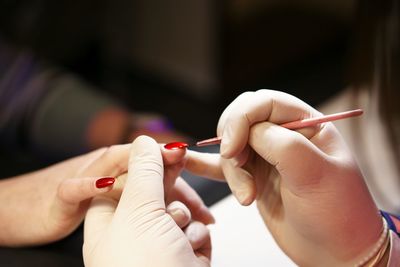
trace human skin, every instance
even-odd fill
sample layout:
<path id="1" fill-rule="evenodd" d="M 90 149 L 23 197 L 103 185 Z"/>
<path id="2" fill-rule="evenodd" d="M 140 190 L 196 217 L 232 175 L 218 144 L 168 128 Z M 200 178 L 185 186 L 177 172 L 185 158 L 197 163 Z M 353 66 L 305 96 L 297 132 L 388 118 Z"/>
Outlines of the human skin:
<path id="1" fill-rule="evenodd" d="M 358 166 L 332 123 L 327 123 L 295 131 L 289 130 L 279 126 L 280 124 L 301 119 L 320 116 L 320 113 L 302 101 L 285 93 L 269 90 L 260 90 L 256 92 L 248 92 L 241 95 L 229 105 L 221 116 L 217 130 L 218 136 L 222 136 L 221 156 L 194 152 L 189 152 L 186 168 L 196 174 L 226 180 L 240 204 L 247 205 L 256 200 L 262 218 L 278 244 L 286 254 L 301 266 L 354 266 L 373 250 L 383 229 L 382 219 L 364 181 Z"/>
<path id="2" fill-rule="evenodd" d="M 196 221 L 188 222 L 179 226 L 169 213 L 165 201 L 174 193 L 171 189 L 172 183 L 168 181 L 181 171 L 180 167 L 168 174 L 164 171 L 165 163 L 162 159 L 160 148 L 152 138 L 142 136 L 133 141 L 129 165 L 129 169 L 119 202 L 108 196 L 99 196 L 94 198 L 89 209 L 85 220 L 83 253 L 85 265 L 98 267 L 105 266 L 146 266 L 150 267 L 173 266 L 210 266 L 211 246 L 209 232 L 203 223 Z"/>
<path id="3" fill-rule="evenodd" d="M 118 145 L 96 150 L 87 154 L 70 159 L 38 171 L 6 179 L 0 180 L 0 201 L 4 204 L 0 206 L 0 245 L 12 247 L 31 246 L 49 243 L 64 238 L 77 228 L 82 221 L 88 208 L 92 197 L 100 195 L 112 195 L 117 202 L 119 198 L 121 189 L 124 185 L 123 178 L 127 171 L 130 150 L 131 144 L 127 145 Z M 184 151 L 164 151 L 163 155 L 166 163 L 172 166 L 166 168 L 166 176 L 171 177 L 171 193 L 168 202 L 170 211 L 180 213 L 174 218 L 185 222 L 188 216 L 186 210 L 192 210 L 193 217 L 206 224 L 213 222 L 213 218 L 198 195 L 185 182 L 180 179 L 175 183 L 175 179 L 182 166 L 174 165 L 172 160 L 178 160 L 184 155 Z M 102 188 L 96 188 L 96 182 L 104 176 L 117 178 L 114 185 Z M 175 201 L 184 202 L 183 213 L 178 210 L 183 206 Z"/>

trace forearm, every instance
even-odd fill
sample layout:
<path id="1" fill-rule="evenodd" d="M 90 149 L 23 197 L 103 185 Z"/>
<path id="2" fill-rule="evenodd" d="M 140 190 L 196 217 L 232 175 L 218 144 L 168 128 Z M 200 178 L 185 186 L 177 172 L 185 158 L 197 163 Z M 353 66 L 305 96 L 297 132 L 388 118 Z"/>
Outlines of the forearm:
<path id="1" fill-rule="evenodd" d="M 38 238 L 36 235 L 36 229 L 40 229 L 44 224 L 43 218 L 45 217 L 42 209 L 44 205 L 48 205 L 41 196 L 41 186 L 45 181 L 43 176 L 41 175 L 43 171 L 39 171 L 37 172 L 31 173 L 16 177 L 0 180 L 0 204 L 0 229 L 0 246 L 20 246 L 37 244 Z"/>

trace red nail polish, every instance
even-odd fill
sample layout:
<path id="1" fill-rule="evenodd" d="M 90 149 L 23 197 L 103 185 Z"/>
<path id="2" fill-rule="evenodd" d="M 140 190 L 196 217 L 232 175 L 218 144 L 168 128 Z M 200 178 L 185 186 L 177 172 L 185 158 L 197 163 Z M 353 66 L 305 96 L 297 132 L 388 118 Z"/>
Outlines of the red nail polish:
<path id="1" fill-rule="evenodd" d="M 115 180 L 115 178 L 111 177 L 103 177 L 105 178 L 101 178 L 96 181 L 96 187 L 98 188 L 102 188 L 110 186 L 114 184 Z"/>
<path id="2" fill-rule="evenodd" d="M 163 146 L 165 147 L 165 148 L 170 150 L 181 149 L 187 148 L 189 145 L 187 143 L 181 142 L 171 142 L 173 143 L 169 143 Z"/>

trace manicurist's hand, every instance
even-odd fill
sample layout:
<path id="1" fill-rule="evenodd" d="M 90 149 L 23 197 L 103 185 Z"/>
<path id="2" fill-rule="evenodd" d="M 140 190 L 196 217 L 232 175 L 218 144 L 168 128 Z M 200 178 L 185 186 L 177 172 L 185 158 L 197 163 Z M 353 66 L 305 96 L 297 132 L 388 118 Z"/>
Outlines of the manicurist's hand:
<path id="1" fill-rule="evenodd" d="M 126 181 L 119 202 L 109 196 L 98 196 L 93 199 L 85 220 L 83 255 L 86 266 L 209 266 L 211 247 L 209 234 L 207 229 L 203 223 L 192 220 L 189 205 L 184 205 L 185 201 L 179 202 L 180 207 L 169 208 L 166 204 L 166 199 L 179 197 L 186 199 L 183 195 L 188 191 L 179 189 L 182 184 L 168 181 L 173 178 L 180 167 L 165 169 L 160 148 L 153 139 L 146 137 L 139 137 L 133 142 Z M 181 213 L 186 220 L 178 220 L 176 216 Z M 170 212 L 174 209 L 179 212 Z M 168 161 L 165 156 L 164 162 Z M 177 166 L 175 163 L 170 166 Z"/>
<path id="2" fill-rule="evenodd" d="M 327 123 L 295 131 L 282 128 L 279 124 L 306 118 L 321 116 L 319 112 L 300 100 L 285 93 L 269 90 L 260 90 L 242 94 L 228 106 L 221 116 L 218 126 L 218 136 L 222 136 L 221 156 L 191 152 L 186 166 L 192 172 L 209 177 L 225 179 L 240 203 L 247 205 L 256 200 L 259 211 L 266 225 L 281 248 L 300 266 L 353 266 L 370 253 L 378 241 L 383 228 L 382 220 L 367 188 L 355 161 L 333 124 Z"/>

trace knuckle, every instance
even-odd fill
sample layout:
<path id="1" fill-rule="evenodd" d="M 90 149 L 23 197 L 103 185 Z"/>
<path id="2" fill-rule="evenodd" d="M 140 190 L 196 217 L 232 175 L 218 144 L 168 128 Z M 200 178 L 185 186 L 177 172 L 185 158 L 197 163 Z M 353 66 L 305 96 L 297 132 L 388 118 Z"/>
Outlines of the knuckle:
<path id="1" fill-rule="evenodd" d="M 127 162 L 121 162 L 116 155 L 116 154 L 120 152 L 120 146 L 118 145 L 114 145 L 109 147 L 104 151 L 102 158 L 103 156 L 104 161 L 106 161 L 113 170 L 119 174 L 120 174 L 127 171 Z"/>
<path id="2" fill-rule="evenodd" d="M 72 185 L 70 180 L 68 179 L 60 183 L 59 187 L 58 185 L 57 193 L 58 199 L 62 201 L 62 203 L 67 204 L 74 204 L 74 202 L 72 198 L 71 197 L 71 187 L 74 185 Z"/>
<path id="3" fill-rule="evenodd" d="M 301 138 L 302 136 L 298 134 L 294 134 L 288 138 L 282 138 L 283 140 L 279 142 L 280 148 L 284 153 L 287 153 L 287 151 L 302 151 L 304 146 L 304 140 Z"/>
<path id="4" fill-rule="evenodd" d="M 66 200 L 66 189 L 67 187 L 65 185 L 65 181 L 64 181 L 58 186 L 57 193 L 57 194 L 59 198 L 60 199 L 64 201 Z"/>
<path id="5" fill-rule="evenodd" d="M 138 166 L 135 170 L 135 171 L 138 175 L 143 174 L 152 174 L 156 175 L 163 176 L 163 166 L 162 162 L 160 162 L 154 159 L 143 159 L 132 162 L 134 165 Z"/>

